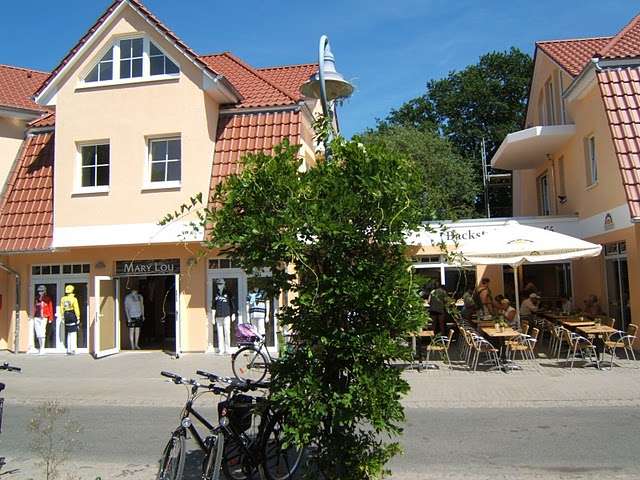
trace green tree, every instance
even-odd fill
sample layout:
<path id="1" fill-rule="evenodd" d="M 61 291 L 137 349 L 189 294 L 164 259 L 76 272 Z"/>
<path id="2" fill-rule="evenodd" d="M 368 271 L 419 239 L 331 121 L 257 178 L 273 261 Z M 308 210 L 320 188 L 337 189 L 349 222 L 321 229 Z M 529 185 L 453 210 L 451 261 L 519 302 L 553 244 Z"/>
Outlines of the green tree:
<path id="1" fill-rule="evenodd" d="M 287 414 L 287 438 L 299 444 L 316 445 L 318 467 L 326 479 L 359 480 L 382 478 L 386 462 L 400 449 L 393 437 L 400 433 L 404 414 L 400 399 L 410 388 L 391 361 L 408 358 L 410 351 L 397 340 L 423 325 L 426 318 L 405 250 L 404 235 L 423 221 L 420 199 L 422 177 L 409 157 L 393 154 L 380 142 L 367 145 L 339 138 L 332 141 L 332 162 L 321 161 L 303 175 L 298 172 L 297 148 L 284 143 L 276 147 L 274 155 L 258 154 L 246 156 L 243 172 L 217 187 L 213 200 L 217 208 L 206 211 L 206 225 L 212 235 L 208 248 L 223 248 L 245 271 L 256 272 L 268 267 L 273 275 L 265 279 L 273 291 L 292 291 L 293 301 L 280 312 L 279 321 L 289 326 L 296 340 L 290 351 L 273 366 L 272 379 L 272 398 Z"/>
<path id="2" fill-rule="evenodd" d="M 450 140 L 456 151 L 466 158 L 473 159 L 480 174 L 481 142 L 484 137 L 488 158 L 491 158 L 507 134 L 523 127 L 528 92 L 533 66 L 530 56 L 514 47 L 505 52 L 492 52 L 481 56 L 477 64 L 470 65 L 460 71 L 451 71 L 446 78 L 428 80 L 425 94 L 402 105 L 379 124 L 379 129 L 383 130 L 394 125 L 408 125 L 425 130 L 435 131 Z M 510 191 L 497 193 L 499 205 L 507 214 L 510 209 Z"/>
<path id="3" fill-rule="evenodd" d="M 421 130 L 413 126 L 394 125 L 384 129 L 366 132 L 360 139 L 366 145 L 381 143 L 390 151 L 409 157 L 419 169 L 422 176 L 422 189 L 421 200 L 425 220 L 466 218 L 475 214 L 475 202 L 480 191 L 478 173 L 471 162 L 454 151 L 450 143 L 430 129 Z"/>

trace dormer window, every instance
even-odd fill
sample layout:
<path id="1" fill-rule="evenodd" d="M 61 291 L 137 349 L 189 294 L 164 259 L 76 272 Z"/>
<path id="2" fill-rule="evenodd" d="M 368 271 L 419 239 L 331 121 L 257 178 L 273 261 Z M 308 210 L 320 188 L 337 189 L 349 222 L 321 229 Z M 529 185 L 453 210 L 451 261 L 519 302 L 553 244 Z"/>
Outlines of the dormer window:
<path id="1" fill-rule="evenodd" d="M 120 78 L 123 79 L 143 77 L 143 38 L 138 38 L 134 39 L 120 40 Z"/>
<path id="2" fill-rule="evenodd" d="M 88 76 L 86 77 L 85 82 L 109 81 L 113 79 L 113 48 L 112 46 L 102 58 L 95 66 L 90 72 Z"/>
<path id="3" fill-rule="evenodd" d="M 150 41 L 150 76 L 172 74 L 179 74 L 179 67 L 173 62 L 158 48 Z"/>
<path id="4" fill-rule="evenodd" d="M 174 78 L 179 76 L 180 70 L 176 62 L 165 53 L 155 44 L 146 37 L 120 39 L 112 44 L 109 49 L 84 78 L 84 84 L 105 84 L 110 85 L 120 83 L 126 83 L 144 80 Z"/>

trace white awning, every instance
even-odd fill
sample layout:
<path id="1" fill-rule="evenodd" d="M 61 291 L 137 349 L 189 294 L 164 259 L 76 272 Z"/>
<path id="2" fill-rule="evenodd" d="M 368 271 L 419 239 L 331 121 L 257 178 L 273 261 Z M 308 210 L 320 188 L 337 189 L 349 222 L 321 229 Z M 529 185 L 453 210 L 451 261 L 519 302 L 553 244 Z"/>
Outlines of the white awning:
<path id="1" fill-rule="evenodd" d="M 574 135 L 576 130 L 575 125 L 558 125 L 556 126 L 537 126 L 508 134 L 491 160 L 492 167 L 507 170 L 520 170 L 536 168 L 545 162 L 548 154 L 553 154 L 558 150 Z"/>

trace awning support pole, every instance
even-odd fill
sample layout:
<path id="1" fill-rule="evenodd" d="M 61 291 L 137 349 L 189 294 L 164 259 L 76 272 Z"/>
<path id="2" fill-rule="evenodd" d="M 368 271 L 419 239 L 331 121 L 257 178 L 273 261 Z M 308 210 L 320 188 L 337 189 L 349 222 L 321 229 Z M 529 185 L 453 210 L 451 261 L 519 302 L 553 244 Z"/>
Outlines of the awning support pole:
<path id="1" fill-rule="evenodd" d="M 516 309 L 518 318 L 520 318 L 520 309 L 519 292 L 518 271 L 518 267 L 517 265 L 513 266 L 514 282 L 514 284 Z"/>

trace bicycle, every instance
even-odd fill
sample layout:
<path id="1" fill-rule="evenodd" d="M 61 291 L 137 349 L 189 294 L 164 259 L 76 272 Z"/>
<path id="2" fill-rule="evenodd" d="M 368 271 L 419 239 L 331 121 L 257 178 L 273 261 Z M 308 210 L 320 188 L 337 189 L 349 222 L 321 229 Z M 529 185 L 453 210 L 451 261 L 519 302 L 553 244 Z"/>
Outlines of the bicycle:
<path id="1" fill-rule="evenodd" d="M 285 447 L 281 436 L 284 425 L 284 415 L 279 412 L 274 412 L 268 399 L 261 397 L 254 397 L 240 393 L 266 387 L 264 383 L 244 382 L 238 383 L 236 379 L 227 389 L 230 393 L 227 399 L 218 404 L 219 423 L 223 433 L 224 449 L 224 456 L 221 466 L 226 478 L 236 480 L 250 479 L 256 471 L 263 480 L 290 480 L 301 464 L 304 449 L 293 446 Z M 199 375 L 207 376 L 210 381 L 229 380 L 207 372 L 197 371 Z M 209 465 L 213 463 L 214 452 L 210 451 L 209 458 L 205 463 Z M 207 480 L 213 477 L 203 476 Z"/>
<path id="2" fill-rule="evenodd" d="M 6 475 L 14 474 L 18 472 L 18 469 L 2 472 L 2 468 L 6 465 L 5 457 L 0 457 L 0 477 Z M 21 372 L 21 368 L 13 366 L 6 362 L 0 365 L 0 370 L 4 370 L 17 372 Z M 0 396 L 0 434 L 2 431 L 2 423 L 4 402 L 4 398 Z M 5 389 L 5 384 L 0 381 L 0 393 Z"/>
<path id="3" fill-rule="evenodd" d="M 192 379 L 186 379 L 173 373 L 162 371 L 161 375 L 170 379 L 177 385 L 182 384 L 191 389 L 185 405 L 181 413 L 179 426 L 173 432 L 163 451 L 156 480 L 178 480 L 182 478 L 185 463 L 187 430 L 189 431 L 199 447 L 208 455 L 210 451 L 216 451 L 216 459 L 222 455 L 223 442 L 219 441 L 221 433 L 215 432 L 216 428 L 210 423 L 198 412 L 193 407 L 193 402 L 206 392 L 197 393 L 203 388 L 214 394 L 224 394 L 224 389 L 217 387 L 213 384 L 203 385 Z M 193 417 L 198 420 L 212 434 L 202 438 L 191 419 Z M 218 477 L 210 477 L 215 480 Z"/>
<path id="4" fill-rule="evenodd" d="M 243 337 L 239 342 L 242 347 L 232 355 L 232 369 L 234 374 L 239 380 L 257 382 L 263 381 L 269 370 L 270 365 L 274 360 L 269 351 L 266 345 L 266 335 L 260 335 L 255 328 L 249 324 L 242 325 L 246 330 L 248 335 Z"/>

